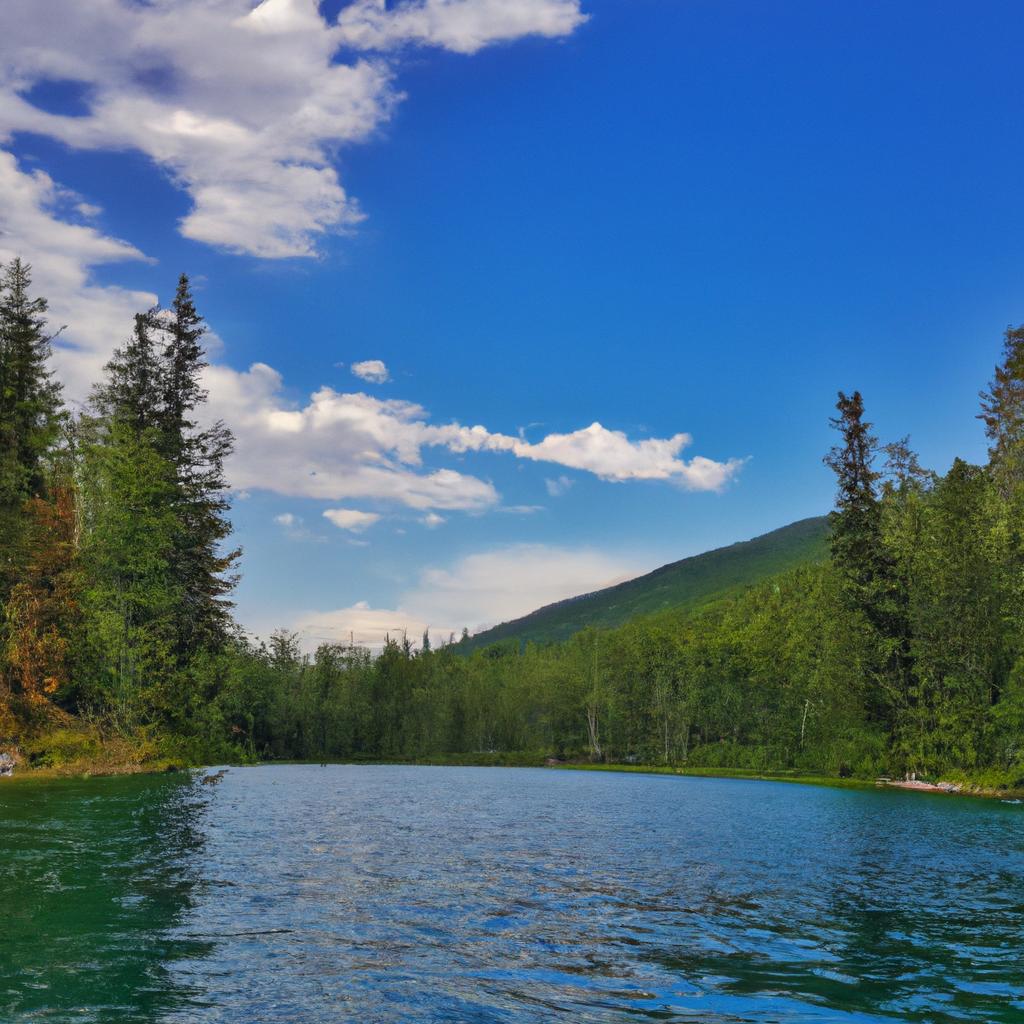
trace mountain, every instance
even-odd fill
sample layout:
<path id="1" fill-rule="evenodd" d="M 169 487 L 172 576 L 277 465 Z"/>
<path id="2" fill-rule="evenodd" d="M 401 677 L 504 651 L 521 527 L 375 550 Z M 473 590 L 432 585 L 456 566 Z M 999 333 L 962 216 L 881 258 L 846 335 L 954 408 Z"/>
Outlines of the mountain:
<path id="1" fill-rule="evenodd" d="M 529 614 L 478 633 L 460 644 L 460 650 L 470 651 L 504 640 L 543 642 L 561 641 L 587 626 L 614 627 L 640 615 L 671 609 L 691 608 L 797 566 L 822 560 L 827 556 L 828 519 L 824 516 L 805 519 L 755 538 L 674 562 L 627 582 L 545 606 Z"/>

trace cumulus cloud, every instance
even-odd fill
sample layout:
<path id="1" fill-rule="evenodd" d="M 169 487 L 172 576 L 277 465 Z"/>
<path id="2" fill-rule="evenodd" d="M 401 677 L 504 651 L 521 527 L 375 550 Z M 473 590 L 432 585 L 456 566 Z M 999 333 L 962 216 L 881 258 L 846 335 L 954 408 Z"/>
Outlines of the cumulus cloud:
<path id="1" fill-rule="evenodd" d="M 380 520 L 381 516 L 376 513 L 370 513 L 352 509 L 337 508 L 324 510 L 323 516 L 340 529 L 358 533 L 364 531 Z"/>
<path id="2" fill-rule="evenodd" d="M 229 467 L 231 487 L 236 491 L 271 490 L 285 495 L 329 500 L 380 499 L 424 511 L 481 511 L 498 506 L 499 495 L 491 482 L 450 468 L 424 469 L 423 448 L 443 449 L 453 453 L 491 452 L 588 471 L 606 480 L 668 479 L 695 490 L 719 490 L 739 471 L 740 460 L 717 462 L 698 455 L 687 461 L 678 457 L 690 435 L 634 441 L 597 423 L 571 434 L 550 434 L 535 443 L 477 426 L 432 423 L 426 410 L 414 402 L 319 388 L 303 406 L 285 400 L 281 373 L 259 362 L 243 372 L 214 363 L 206 373 L 213 415 L 224 418 L 236 432 L 238 444 Z M 10 154 L 0 154 L 0 261 L 21 255 L 34 265 L 36 291 L 50 296 L 52 323 L 70 325 L 55 346 L 57 369 L 71 399 L 83 399 L 114 346 L 126 338 L 135 313 L 156 303 L 157 295 L 95 284 L 91 273 L 103 264 L 147 258 L 137 248 L 75 219 L 78 200 L 43 172 L 22 170 Z"/>
<path id="3" fill-rule="evenodd" d="M 226 420 L 236 433 L 237 445 L 228 467 L 232 488 L 270 490 L 284 495 L 330 500 L 379 499 L 423 511 L 453 509 L 481 512 L 497 503 L 498 493 L 490 482 L 447 468 L 429 470 L 422 467 L 420 435 L 425 426 L 425 410 L 413 403 L 394 400 L 383 401 L 364 394 L 343 394 L 326 387 L 316 391 L 306 405 L 297 407 L 284 399 L 282 375 L 268 365 L 257 363 L 244 373 L 219 365 L 209 367 L 205 380 L 211 392 L 212 412 Z"/>
<path id="4" fill-rule="evenodd" d="M 380 360 L 367 360 L 353 363 L 350 368 L 353 375 L 363 380 L 374 383 L 387 383 L 390 379 L 389 372 L 384 362 Z"/>
<path id="5" fill-rule="evenodd" d="M 309 647 L 324 641 L 347 643 L 351 632 L 358 644 L 379 648 L 389 633 L 394 638 L 404 631 L 417 638 L 428 627 L 437 638 L 460 634 L 463 626 L 473 631 L 528 613 L 538 607 L 618 583 L 636 575 L 643 570 L 631 561 L 588 549 L 570 549 L 540 544 L 511 546 L 470 555 L 445 568 L 425 568 L 414 586 L 401 595 L 394 609 L 371 607 L 366 601 L 341 609 L 301 614 L 293 627 L 303 634 Z"/>
<path id="6" fill-rule="evenodd" d="M 338 24 L 328 23 L 312 0 L 170 0 L 143 4 L 128 0 L 4 0 L 3 32 L 0 36 L 0 140 L 20 131 L 48 136 L 74 148 L 141 152 L 158 164 L 192 199 L 192 208 L 179 225 L 184 236 L 232 251 L 268 258 L 314 255 L 319 237 L 357 225 L 363 215 L 340 181 L 332 161 L 339 146 L 365 141 L 390 115 L 401 96 L 394 84 L 394 65 L 380 55 L 339 61 L 341 49 L 385 50 L 407 39 L 472 53 L 484 45 L 528 35 L 565 35 L 582 20 L 576 0 L 427 0 L 386 11 L 383 4 L 357 3 L 342 10 Z M 85 109 L 76 117 L 43 110 L 29 99 L 34 85 L 56 79 L 79 84 Z"/>
<path id="7" fill-rule="evenodd" d="M 42 170 L 27 170 L 19 166 L 13 155 L 0 150 L 0 263 L 19 256 L 33 266 L 34 292 L 50 297 L 50 325 L 70 327 L 55 346 L 56 368 L 71 398 L 82 398 L 98 376 L 114 345 L 129 335 L 134 314 L 155 304 L 155 294 L 96 284 L 92 276 L 93 269 L 107 264 L 148 259 L 132 244 L 106 235 L 91 225 L 79 221 L 81 198 L 61 186 Z"/>
<path id="8" fill-rule="evenodd" d="M 669 438 L 632 441 L 621 431 L 610 430 L 595 422 L 588 427 L 568 434 L 551 434 L 534 444 L 516 438 L 508 448 L 520 458 L 554 463 L 571 468 L 588 471 L 606 480 L 621 482 L 627 480 L 672 480 L 691 490 L 719 490 L 733 477 L 742 464 L 742 460 L 733 459 L 722 463 L 698 455 L 688 461 L 679 458 L 680 451 L 692 443 L 690 434 L 679 433 Z"/>
<path id="9" fill-rule="evenodd" d="M 395 100 L 391 66 L 378 57 L 339 64 L 336 53 L 342 45 L 385 49 L 404 39 L 465 51 L 525 34 L 565 35 L 583 20 L 576 0 L 417 0 L 392 7 L 360 1 L 343 9 L 338 25 L 329 25 L 312 0 L 163 0 L 157 3 L 6 0 L 0 47 L 0 141 L 20 131 L 41 133 L 76 148 L 140 150 L 166 169 L 194 200 L 181 228 L 190 237 L 261 256 L 292 256 L 313 253 L 316 236 L 359 218 L 329 163 L 335 144 L 362 140 L 387 116 Z M 635 441 L 598 423 L 569 434 L 551 434 L 534 443 L 477 426 L 434 424 L 418 404 L 320 388 L 303 406 L 284 399 L 284 382 L 276 369 L 258 362 L 242 373 L 218 363 L 207 371 L 212 413 L 230 423 L 239 441 L 229 468 L 233 490 L 240 493 L 257 489 L 333 501 L 376 499 L 435 514 L 448 510 L 479 511 L 498 507 L 499 494 L 488 480 L 449 468 L 425 468 L 422 450 L 502 453 L 593 473 L 605 480 L 663 479 L 697 490 L 718 490 L 734 476 L 741 463 L 679 457 L 690 435 Z M 148 258 L 131 243 L 104 234 L 94 222 L 100 211 L 38 170 L 28 171 L 0 150 L 0 260 L 22 255 L 35 265 L 37 291 L 50 297 L 53 323 L 70 325 L 56 345 L 57 368 L 71 398 L 82 399 L 113 349 L 129 332 L 134 313 L 156 303 L 157 295 L 97 284 L 94 273 L 105 264 Z M 64 79 L 82 84 L 84 111 L 78 117 L 51 113 L 30 102 L 34 84 Z M 357 376 L 377 383 L 388 378 L 383 361 L 367 360 L 351 366 Z"/>
<path id="10" fill-rule="evenodd" d="M 436 513 L 430 512 L 419 521 L 429 529 L 434 529 L 442 525 L 447 521 L 446 518 Z"/>
<path id="11" fill-rule="evenodd" d="M 431 423 L 427 410 L 413 402 L 319 388 L 304 406 L 285 401 L 281 374 L 259 362 L 243 374 L 218 365 L 208 369 L 207 378 L 216 414 L 231 424 L 237 435 L 237 448 L 228 468 L 234 489 L 268 489 L 286 495 L 330 500 L 381 499 L 426 512 L 452 510 L 477 512 L 496 507 L 500 497 L 491 482 L 448 468 L 426 469 L 423 464 L 423 449 L 441 449 L 452 453 L 491 452 L 588 471 L 607 481 L 670 480 L 692 490 L 719 490 L 737 473 L 742 460 L 718 462 L 698 455 L 687 461 L 678 456 L 689 435 L 631 441 L 622 432 L 608 430 L 597 423 L 573 434 L 551 434 L 535 444 L 479 426 Z"/>
<path id="12" fill-rule="evenodd" d="M 488 45 L 532 35 L 554 38 L 568 35 L 587 20 L 580 8 L 579 0 L 408 0 L 388 8 L 384 0 L 357 0 L 341 11 L 338 21 L 344 39 L 352 47 L 367 50 L 388 50 L 409 43 L 439 46 L 459 53 L 472 54 Z"/>
<path id="13" fill-rule="evenodd" d="M 312 255 L 318 236 L 356 224 L 362 215 L 341 184 L 331 160 L 338 145 L 363 141 L 388 117 L 398 99 L 389 65 L 373 58 L 342 64 L 333 59 L 343 40 L 339 29 L 323 20 L 313 0 L 266 0 L 254 8 L 248 0 L 168 0 L 150 5 L 118 0 L 47 0 L 6 0 L 0 56 L 0 136 L 24 131 L 45 135 L 75 148 L 140 151 L 157 163 L 192 198 L 193 207 L 179 225 L 185 236 L 230 250 L 268 258 Z M 34 84 L 56 79 L 75 81 L 81 85 L 87 111 L 80 116 L 66 116 L 41 109 L 25 98 Z"/>
<path id="14" fill-rule="evenodd" d="M 535 444 L 520 437 L 492 433 L 480 426 L 469 428 L 454 425 L 428 429 L 424 435 L 457 451 L 487 451 L 508 452 L 522 459 L 552 463 L 592 473 L 602 479 L 614 482 L 633 480 L 670 480 L 688 489 L 698 491 L 716 491 L 721 489 L 739 472 L 744 460 L 735 458 L 722 463 L 699 455 L 687 460 L 679 458 L 681 450 L 692 442 L 692 437 L 684 432 L 665 439 L 652 438 L 636 441 L 630 440 L 624 432 L 606 428 L 597 421 L 587 427 L 568 434 L 551 433 Z"/>

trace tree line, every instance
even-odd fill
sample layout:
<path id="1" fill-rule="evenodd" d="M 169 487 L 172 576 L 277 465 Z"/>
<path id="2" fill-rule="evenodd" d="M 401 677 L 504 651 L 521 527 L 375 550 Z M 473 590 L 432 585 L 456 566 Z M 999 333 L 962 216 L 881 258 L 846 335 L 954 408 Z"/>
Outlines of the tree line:
<path id="1" fill-rule="evenodd" d="M 224 462 L 233 445 L 229 428 L 204 414 L 202 322 L 184 276 L 170 307 L 141 313 L 80 414 L 65 411 L 50 370 L 45 301 L 31 297 L 28 268 L 16 261 L 4 268 L 0 306 L 0 601 L 3 611 L 0 742 L 31 744 L 59 724 L 87 722 L 105 734 L 144 735 L 187 761 L 276 759 L 466 760 L 538 763 L 547 758 L 768 770 L 789 768 L 843 775 L 963 773 L 1008 783 L 1024 780 L 1024 327 L 1007 330 L 1001 360 L 979 406 L 990 449 L 984 466 L 957 459 L 945 475 L 923 468 L 906 438 L 881 445 L 866 417 L 862 395 L 840 393 L 835 415 L 836 444 L 824 458 L 838 481 L 829 558 L 688 610 L 647 615 L 615 629 L 585 629 L 564 643 L 541 645 L 505 641 L 468 655 L 459 643 L 392 638 L 378 654 L 352 645 L 324 644 L 310 657 L 287 630 L 255 643 L 232 623 L 230 599 L 240 553 L 231 547 Z"/>
<path id="2" fill-rule="evenodd" d="M 187 277 L 181 277 L 172 305 L 138 314 L 127 342 L 116 350 L 83 410 L 74 415 L 63 405 L 61 388 L 49 366 L 52 338 L 46 322 L 47 301 L 32 294 L 30 268 L 17 258 L 0 269 L 0 602 L 2 617 L 0 672 L 0 740 L 11 741 L 79 719 L 125 734 L 148 729 L 188 729 L 190 709 L 197 698 L 191 675 L 202 659 L 226 650 L 235 640 L 229 595 L 239 552 L 224 545 L 231 532 L 224 462 L 232 448 L 232 434 L 222 422 L 201 424 L 204 323 L 195 308 Z"/>

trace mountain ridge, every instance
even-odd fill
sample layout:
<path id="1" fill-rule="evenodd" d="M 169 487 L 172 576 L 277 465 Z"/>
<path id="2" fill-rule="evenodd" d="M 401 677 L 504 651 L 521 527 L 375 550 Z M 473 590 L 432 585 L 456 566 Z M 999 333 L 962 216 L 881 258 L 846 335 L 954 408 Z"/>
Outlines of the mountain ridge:
<path id="1" fill-rule="evenodd" d="M 822 560 L 827 554 L 828 516 L 809 517 L 752 538 L 668 563 L 633 579 L 548 604 L 527 614 L 481 631 L 458 645 L 467 652 L 508 640 L 545 643 L 563 640 L 587 626 L 614 627 L 640 615 L 677 608 L 692 608 L 741 587 L 749 586 L 781 571 Z"/>

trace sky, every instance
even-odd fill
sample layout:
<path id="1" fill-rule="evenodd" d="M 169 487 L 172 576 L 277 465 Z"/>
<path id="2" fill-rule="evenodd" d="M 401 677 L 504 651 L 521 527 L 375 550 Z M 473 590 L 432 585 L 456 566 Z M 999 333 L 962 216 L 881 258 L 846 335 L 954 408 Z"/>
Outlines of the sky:
<path id="1" fill-rule="evenodd" d="M 984 459 L 976 395 L 990 377 L 1006 326 L 1024 321 L 1024 139 L 1019 51 L 1024 15 L 1019 2 L 751 0 L 281 0 L 5 0 L 0 7 L 0 259 L 27 258 L 60 326 L 54 361 L 70 402 L 80 402 L 140 310 L 170 299 L 178 274 L 188 272 L 210 327 L 209 415 L 225 418 L 238 440 L 229 468 L 236 538 L 244 549 L 237 617 L 258 636 L 282 626 L 315 643 L 472 630 L 829 509 L 834 485 L 822 461 L 837 390 L 859 389 L 882 440 L 909 435 L 924 464 L 943 472 L 955 456 Z"/>

